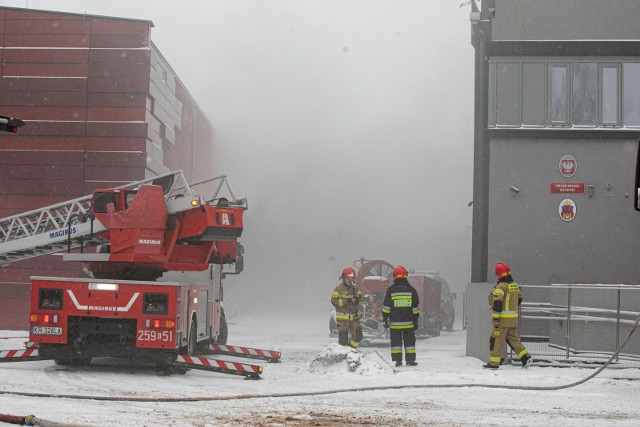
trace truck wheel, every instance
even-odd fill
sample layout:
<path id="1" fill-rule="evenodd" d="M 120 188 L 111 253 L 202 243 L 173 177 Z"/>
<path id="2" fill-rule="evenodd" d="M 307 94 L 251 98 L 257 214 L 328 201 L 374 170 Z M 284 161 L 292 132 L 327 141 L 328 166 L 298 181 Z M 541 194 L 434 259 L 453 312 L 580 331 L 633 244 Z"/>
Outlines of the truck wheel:
<path id="1" fill-rule="evenodd" d="M 187 355 L 189 356 L 193 356 L 196 354 L 197 338 L 197 327 L 194 319 L 192 322 L 189 335 L 188 342 Z"/>
<path id="2" fill-rule="evenodd" d="M 440 336 L 440 331 L 441 333 L 442 326 L 439 320 L 437 320 L 433 329 L 432 334 L 433 337 L 437 337 Z"/>
<path id="3" fill-rule="evenodd" d="M 226 319 L 226 317 L 223 313 L 220 318 L 220 332 L 216 340 L 217 345 L 218 344 L 224 345 L 227 343 L 228 333 L 228 327 Z"/>
<path id="4" fill-rule="evenodd" d="M 330 335 L 328 336 L 332 337 L 334 334 L 334 332 L 337 328 L 337 323 L 334 317 L 332 317 L 334 316 L 330 317 L 329 323 Z"/>

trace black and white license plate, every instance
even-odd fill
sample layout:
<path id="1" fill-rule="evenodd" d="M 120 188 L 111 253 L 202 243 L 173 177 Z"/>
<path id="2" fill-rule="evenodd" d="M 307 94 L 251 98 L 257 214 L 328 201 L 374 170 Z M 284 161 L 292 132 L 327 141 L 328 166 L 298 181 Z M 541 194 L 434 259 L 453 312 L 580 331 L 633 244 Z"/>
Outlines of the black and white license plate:
<path id="1" fill-rule="evenodd" d="M 32 326 L 31 329 L 31 334 L 38 335 L 62 335 L 62 328 L 60 327 L 35 326 Z"/>

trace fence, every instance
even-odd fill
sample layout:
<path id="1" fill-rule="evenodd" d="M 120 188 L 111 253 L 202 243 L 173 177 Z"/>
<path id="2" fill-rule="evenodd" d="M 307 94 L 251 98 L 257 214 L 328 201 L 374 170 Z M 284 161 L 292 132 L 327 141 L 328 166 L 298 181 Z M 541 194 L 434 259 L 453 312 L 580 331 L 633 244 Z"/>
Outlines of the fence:
<path id="1" fill-rule="evenodd" d="M 629 335 L 640 312 L 640 286 L 623 285 L 559 284 L 544 286 L 521 286 L 524 298 L 521 308 L 519 333 L 522 341 L 534 358 L 536 365 L 559 366 L 599 366 L 607 361 Z M 622 351 L 609 366 L 622 368 L 633 367 L 640 367 L 640 329 L 633 335 Z M 506 361 L 512 361 L 515 357 L 509 348 Z"/>

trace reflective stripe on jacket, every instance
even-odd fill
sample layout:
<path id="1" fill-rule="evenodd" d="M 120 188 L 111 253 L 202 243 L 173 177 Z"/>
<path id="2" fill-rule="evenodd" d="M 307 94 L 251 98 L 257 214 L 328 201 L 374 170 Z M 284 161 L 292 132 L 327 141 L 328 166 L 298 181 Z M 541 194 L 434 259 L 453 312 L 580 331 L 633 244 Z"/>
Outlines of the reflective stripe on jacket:
<path id="1" fill-rule="evenodd" d="M 362 299 L 362 292 L 353 285 L 349 285 L 342 281 L 335 289 L 332 294 L 331 301 L 336 310 L 336 321 L 347 321 L 359 319 L 363 316 L 360 310 L 360 303 Z"/>
<path id="2" fill-rule="evenodd" d="M 515 281 L 511 282 L 497 282 L 491 295 L 492 305 L 492 319 L 499 319 L 502 327 L 517 327 L 518 316 L 519 316 L 518 310 L 521 299 L 521 294 L 520 289 L 517 283 Z"/>
<path id="3" fill-rule="evenodd" d="M 406 278 L 398 278 L 394 282 L 387 290 L 383 304 L 382 313 L 384 320 L 389 319 L 390 329 L 406 329 L 413 328 L 419 317 L 419 301 L 417 292 L 409 283 Z"/>

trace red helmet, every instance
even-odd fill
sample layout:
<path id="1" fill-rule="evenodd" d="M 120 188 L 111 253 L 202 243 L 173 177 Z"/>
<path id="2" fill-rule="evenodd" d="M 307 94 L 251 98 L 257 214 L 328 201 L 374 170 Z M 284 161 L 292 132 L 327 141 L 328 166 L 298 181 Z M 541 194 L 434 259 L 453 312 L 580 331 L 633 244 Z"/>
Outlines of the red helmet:
<path id="1" fill-rule="evenodd" d="M 399 265 L 394 268 L 393 273 L 393 277 L 394 279 L 401 278 L 405 278 L 409 275 L 405 267 L 401 265 Z"/>
<path id="2" fill-rule="evenodd" d="M 342 273 L 340 278 L 344 280 L 346 277 L 350 277 L 355 279 L 355 271 L 354 269 L 350 267 L 345 267 L 347 268 L 344 268 Z"/>
<path id="3" fill-rule="evenodd" d="M 496 264 L 495 269 L 495 273 L 498 278 L 502 278 L 507 276 L 511 274 L 511 271 L 508 265 L 504 263 L 500 262 Z"/>

